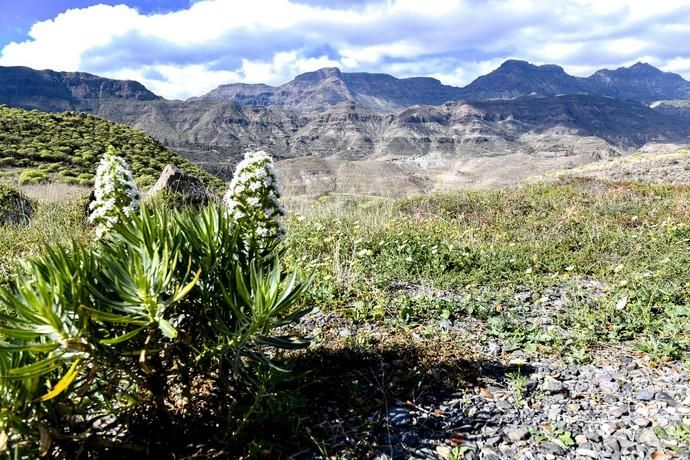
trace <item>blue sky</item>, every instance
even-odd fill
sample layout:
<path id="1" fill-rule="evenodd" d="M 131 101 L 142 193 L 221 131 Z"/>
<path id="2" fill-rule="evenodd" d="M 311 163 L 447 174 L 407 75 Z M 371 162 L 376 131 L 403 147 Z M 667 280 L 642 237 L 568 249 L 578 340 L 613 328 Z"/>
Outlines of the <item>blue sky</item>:
<path id="1" fill-rule="evenodd" d="M 167 98 L 183 98 L 203 94 L 220 84 L 240 81 L 278 85 L 303 72 L 334 65 L 345 71 L 385 72 L 398 76 L 434 76 L 447 84 L 462 85 L 500 65 L 507 58 L 521 58 L 537 64 L 556 63 L 575 75 L 588 75 L 600 68 L 616 68 L 642 60 L 690 79 L 690 0 L 379 0 L 41 0 L 0 0 L 0 65 L 21 65 L 67 71 L 85 71 L 113 78 L 135 79 Z"/>

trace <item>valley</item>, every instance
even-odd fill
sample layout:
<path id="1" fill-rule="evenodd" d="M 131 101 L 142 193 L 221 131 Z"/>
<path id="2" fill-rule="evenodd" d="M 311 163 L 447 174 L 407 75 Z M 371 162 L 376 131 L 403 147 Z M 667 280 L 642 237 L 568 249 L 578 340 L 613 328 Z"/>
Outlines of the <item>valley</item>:
<path id="1" fill-rule="evenodd" d="M 186 101 L 164 100 L 136 82 L 111 80 L 87 74 L 40 71 L 24 68 L 0 68 L 0 103 L 45 111 L 81 111 L 141 130 L 198 165 L 226 180 L 244 151 L 262 148 L 275 156 L 288 194 L 358 193 L 392 196 L 468 187 L 498 187 L 515 184 L 527 177 L 629 154 L 649 144 L 677 143 L 683 145 L 690 143 L 690 119 L 683 101 L 690 96 L 690 84 L 677 75 L 663 72 L 647 64 L 597 72 L 587 78 L 571 76 L 555 65 L 536 66 L 523 61 L 511 60 L 463 88 L 447 86 L 432 78 L 399 79 L 385 74 L 347 73 L 331 67 L 306 73 L 281 86 L 230 84 Z"/>

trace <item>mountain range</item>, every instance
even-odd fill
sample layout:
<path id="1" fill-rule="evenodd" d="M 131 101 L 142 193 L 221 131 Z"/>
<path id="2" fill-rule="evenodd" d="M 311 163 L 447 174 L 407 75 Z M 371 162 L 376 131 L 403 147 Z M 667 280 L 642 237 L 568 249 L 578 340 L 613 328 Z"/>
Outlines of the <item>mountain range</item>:
<path id="1" fill-rule="evenodd" d="M 389 75 L 365 73 L 345 73 L 336 68 L 326 68 L 300 75 L 293 80 L 276 88 L 263 84 L 233 84 L 223 85 L 195 100 L 235 100 L 241 104 L 278 107 L 303 111 L 315 110 L 322 111 L 343 101 L 352 101 L 372 110 L 383 111 L 399 111 L 412 105 L 436 105 L 455 100 L 478 101 L 492 99 L 512 99 L 528 95 L 551 96 L 562 94 L 587 94 L 650 102 L 662 99 L 690 99 L 690 83 L 679 75 L 662 71 L 648 64 L 638 63 L 630 67 L 613 70 L 600 70 L 586 78 L 569 75 L 561 67 L 554 65 L 536 66 L 524 61 L 509 60 L 490 73 L 478 78 L 463 88 L 444 85 L 436 79 L 422 77 L 398 79 Z"/>
<path id="2" fill-rule="evenodd" d="M 621 154 L 650 142 L 688 142 L 690 127 L 686 101 L 690 99 L 690 83 L 677 74 L 663 72 L 648 64 L 638 63 L 626 68 L 598 71 L 586 78 L 569 75 L 557 65 L 533 65 L 523 61 L 511 60 L 462 88 L 445 85 L 432 77 L 398 78 L 384 74 L 348 73 L 332 67 L 306 73 L 281 86 L 239 83 L 223 85 L 206 94 L 183 101 L 163 99 L 136 82 L 113 80 L 83 73 L 42 71 L 21 67 L 0 67 L 0 103 L 44 111 L 83 111 L 142 130 L 188 158 L 221 175 L 247 148 L 265 148 L 279 158 L 327 158 L 345 161 L 410 161 L 425 165 L 431 161 L 520 154 L 565 158 L 577 156 L 580 162 Z"/>

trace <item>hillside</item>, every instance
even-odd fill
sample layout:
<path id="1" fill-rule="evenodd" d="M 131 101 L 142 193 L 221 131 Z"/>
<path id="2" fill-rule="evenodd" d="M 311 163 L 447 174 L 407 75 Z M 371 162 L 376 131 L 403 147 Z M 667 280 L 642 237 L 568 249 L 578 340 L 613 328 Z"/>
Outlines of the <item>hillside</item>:
<path id="1" fill-rule="evenodd" d="M 690 131 L 687 124 L 638 103 L 587 95 L 574 95 L 555 97 L 527 97 L 518 99 L 470 102 L 452 102 L 438 106 L 415 106 L 396 114 L 380 113 L 350 102 L 343 102 L 322 112 L 301 113 L 268 107 L 248 106 L 232 101 L 195 101 L 112 102 L 102 116 L 142 130 L 170 145 L 194 143 L 209 146 L 225 146 L 231 152 L 240 153 L 248 148 L 263 147 L 281 158 L 318 155 L 349 159 L 397 157 L 409 159 L 428 154 L 447 156 L 470 155 L 491 155 L 519 151 L 531 152 L 537 151 L 567 154 L 579 146 L 583 137 L 599 137 L 599 145 L 589 153 L 599 154 L 618 149 L 635 149 L 650 141 L 671 141 L 686 138 Z"/>
<path id="2" fill-rule="evenodd" d="M 534 180 L 558 180 L 564 178 L 584 178 L 616 182 L 629 181 L 661 184 L 690 185 L 690 150 L 685 146 L 670 144 L 661 144 L 652 149 L 642 149 L 634 154 L 585 164 L 575 168 L 551 172 L 545 176 L 532 178 Z"/>
<path id="3" fill-rule="evenodd" d="M 99 157 L 112 144 L 129 163 L 139 184 L 144 186 L 153 184 L 166 164 L 172 163 L 203 179 L 207 184 L 217 186 L 223 184 L 220 180 L 167 149 L 154 139 L 140 131 L 86 114 L 70 112 L 62 113 L 44 113 L 0 106 L 0 168 L 5 176 L 13 176 L 22 171 L 21 181 L 33 183 L 49 180 L 70 184 L 91 185 Z"/>

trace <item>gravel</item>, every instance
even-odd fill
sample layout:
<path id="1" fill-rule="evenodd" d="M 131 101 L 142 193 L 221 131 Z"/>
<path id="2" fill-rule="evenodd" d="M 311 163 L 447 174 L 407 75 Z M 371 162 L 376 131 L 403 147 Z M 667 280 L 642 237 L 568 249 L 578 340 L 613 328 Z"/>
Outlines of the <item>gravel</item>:
<path id="1" fill-rule="evenodd" d="M 690 424 L 690 385 L 687 372 L 681 363 L 670 363 L 656 367 L 652 366 L 641 356 L 631 355 L 637 366 L 627 366 L 610 359 L 613 354 L 631 353 L 620 349 L 600 350 L 592 364 L 580 365 L 565 364 L 554 358 L 527 363 L 525 376 L 538 382 L 537 390 L 517 398 L 506 380 L 489 376 L 481 388 L 467 388 L 450 395 L 426 395 L 415 403 L 408 405 L 410 421 L 399 434 L 414 432 L 416 445 L 404 447 L 400 443 L 387 452 L 397 452 L 393 457 L 381 450 L 378 458 L 448 458 L 462 446 L 465 458 L 489 459 L 510 458 L 527 459 L 586 458 L 599 459 L 690 458 L 690 453 L 677 447 L 673 451 L 657 433 L 657 428 L 680 423 Z M 462 429 L 464 435 L 462 444 L 453 447 L 450 435 Z M 433 414 L 435 429 L 426 429 L 428 414 Z M 394 436 L 388 440 L 402 440 L 404 436 Z M 504 388 L 503 393 L 487 389 Z"/>
<path id="2" fill-rule="evenodd" d="M 575 364 L 553 355 L 542 356 L 522 350 L 502 351 L 499 344 L 475 331 L 482 326 L 469 318 L 442 324 L 432 336 L 434 341 L 444 338 L 458 346 L 458 353 L 470 353 L 480 364 L 478 377 L 452 387 L 430 388 L 400 400 L 393 400 L 367 414 L 368 425 L 352 436 L 351 445 L 361 445 L 366 440 L 376 459 L 448 459 L 561 459 L 690 459 L 690 446 L 665 438 L 661 430 L 680 425 L 690 426 L 690 382 L 687 367 L 679 361 L 658 363 L 628 345 L 603 346 L 589 352 L 587 364 Z M 326 327 L 327 322 L 333 323 L 335 332 L 346 326 L 354 338 L 363 330 L 371 337 L 385 337 L 383 326 L 355 325 L 330 314 L 323 319 L 312 319 L 311 327 Z M 347 447 L 341 445 L 334 451 L 349 458 Z M 412 332 L 410 341 L 432 340 Z M 399 368 L 399 363 L 383 363 L 383 368 Z"/>

